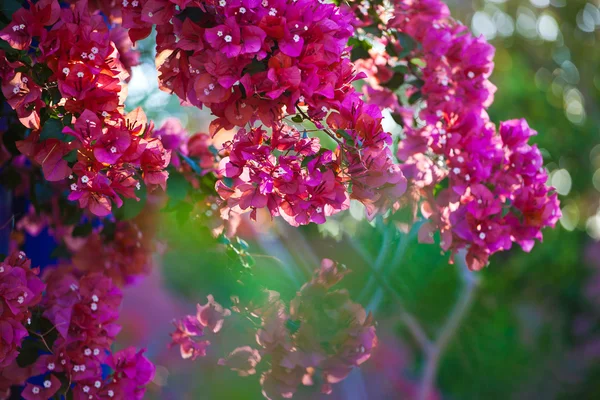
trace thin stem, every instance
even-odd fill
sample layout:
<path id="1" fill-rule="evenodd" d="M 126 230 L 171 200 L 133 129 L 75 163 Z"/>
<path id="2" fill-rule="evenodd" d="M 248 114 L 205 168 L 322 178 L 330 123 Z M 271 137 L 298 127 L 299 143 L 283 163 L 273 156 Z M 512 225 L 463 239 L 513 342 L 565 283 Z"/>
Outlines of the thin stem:
<path id="1" fill-rule="evenodd" d="M 462 283 L 462 290 L 459 298 L 433 345 L 425 353 L 426 360 L 418 395 L 418 400 L 426 400 L 431 392 L 433 388 L 441 359 L 445 350 L 457 331 L 460 324 L 466 315 L 474 299 L 475 289 L 477 285 L 477 280 L 472 272 L 467 267 L 465 261 L 465 255 L 462 251 L 458 257 L 458 263 L 461 268 L 460 275 Z"/>

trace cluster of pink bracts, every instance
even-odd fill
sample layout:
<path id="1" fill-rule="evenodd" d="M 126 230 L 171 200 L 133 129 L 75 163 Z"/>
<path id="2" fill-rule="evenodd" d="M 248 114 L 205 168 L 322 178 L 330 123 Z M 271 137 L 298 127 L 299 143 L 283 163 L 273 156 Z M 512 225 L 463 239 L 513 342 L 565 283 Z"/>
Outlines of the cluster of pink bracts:
<path id="1" fill-rule="evenodd" d="M 339 265 L 325 258 L 312 280 L 305 284 L 287 306 L 275 291 L 267 291 L 262 302 L 245 307 L 234 306 L 234 311 L 257 320 L 256 340 L 258 349 L 247 346 L 238 347 L 218 363 L 235 371 L 241 376 L 255 375 L 258 369 L 262 369 L 260 380 L 264 396 L 270 399 L 291 398 L 300 385 L 312 386 L 315 381 L 320 382 L 322 393 L 331 393 L 333 384 L 342 381 L 352 370 L 370 358 L 372 350 L 378 344 L 373 320 L 359 304 L 352 302 L 347 291 L 342 289 L 331 290 L 347 272 Z M 205 327 L 216 333 L 222 328 L 224 319 L 232 313 L 224 309 L 210 296 L 206 306 L 198 305 L 197 316 L 190 315 L 174 322 L 176 330 L 172 335 L 172 345 L 179 345 L 182 357 L 194 359 L 205 354 L 209 342 L 201 339 Z M 264 366 L 264 361 L 268 362 L 268 367 Z"/>
<path id="2" fill-rule="evenodd" d="M 58 393 L 71 392 L 74 399 L 141 399 L 154 374 L 154 366 L 143 355 L 143 351 L 136 352 L 132 347 L 112 354 L 111 346 L 120 328 L 116 323 L 122 296 L 119 288 L 114 285 L 111 279 L 99 273 L 83 274 L 72 268 L 61 267 L 50 270 L 42 281 L 38 276 L 38 270 L 30 267 L 31 263 L 23 252 L 16 252 L 0 263 L 0 387 L 0 397 L 8 396 L 12 385 L 24 384 L 32 376 L 42 377 L 41 384 L 27 383 L 21 395 L 25 400 L 46 400 Z M 34 363 L 21 368 L 17 361 L 19 350 L 29 336 L 45 345 Z M 53 328 L 45 332 L 38 331 L 31 326 L 42 317 L 51 322 Z M 113 371 L 108 377 L 103 374 L 102 365 L 108 365 Z M 59 333 L 50 345 L 49 338 L 55 329 Z"/>

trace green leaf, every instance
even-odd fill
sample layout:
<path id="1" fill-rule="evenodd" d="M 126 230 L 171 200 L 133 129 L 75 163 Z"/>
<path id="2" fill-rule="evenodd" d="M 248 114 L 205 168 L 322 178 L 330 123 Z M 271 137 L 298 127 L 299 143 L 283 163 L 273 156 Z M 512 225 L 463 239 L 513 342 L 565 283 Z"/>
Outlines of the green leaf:
<path id="1" fill-rule="evenodd" d="M 140 202 L 135 199 L 127 198 L 123 200 L 123 205 L 119 208 L 114 211 L 115 217 L 120 220 L 129 220 L 135 218 L 143 209 L 146 203 L 147 190 L 145 185 L 141 185 L 141 189 L 137 191 L 137 195 L 140 199 Z"/>
<path id="2" fill-rule="evenodd" d="M 396 36 L 399 42 L 403 49 L 397 54 L 398 58 L 404 58 L 412 52 L 417 46 L 417 42 L 410 36 L 405 33 L 401 32 L 396 32 Z"/>
<path id="3" fill-rule="evenodd" d="M 397 90 L 404 82 L 405 80 L 405 74 L 401 73 L 395 73 L 390 80 L 382 84 L 384 86 L 388 88 L 393 91 Z"/>
<path id="4" fill-rule="evenodd" d="M 391 115 L 394 121 L 399 125 L 403 127 L 404 127 L 404 122 L 402 116 L 398 113 L 392 113 Z"/>
<path id="5" fill-rule="evenodd" d="M 303 117 L 300 115 L 296 115 L 291 118 L 292 121 L 298 123 L 302 123 L 303 121 Z"/>
<path id="6" fill-rule="evenodd" d="M 180 173 L 172 170 L 169 174 L 169 178 L 167 182 L 167 195 L 169 199 L 175 202 L 179 202 L 183 200 L 187 197 L 188 192 L 191 188 L 190 184 L 184 176 Z"/>
<path id="7" fill-rule="evenodd" d="M 364 40 L 357 39 L 356 37 L 351 37 L 348 42 L 348 45 L 352 47 L 351 54 L 351 61 L 355 61 L 358 59 L 366 59 L 370 57 L 369 53 L 368 51 L 373 47 L 368 41 Z"/>
<path id="8" fill-rule="evenodd" d="M 77 150 L 73 150 L 65 155 L 65 156 L 62 158 L 68 162 L 75 162 L 77 159 Z"/>
<path id="9" fill-rule="evenodd" d="M 51 138 L 60 140 L 64 142 L 69 142 L 75 139 L 73 136 L 62 133 L 63 126 L 60 120 L 55 119 L 51 118 L 46 121 L 43 126 L 40 135 L 40 142 Z"/>
<path id="10" fill-rule="evenodd" d="M 422 98 L 422 92 L 420 91 L 418 91 L 414 93 L 409 97 L 408 101 L 411 105 L 415 103 Z"/>
<path id="11" fill-rule="evenodd" d="M 2 4 L 1 8 L 2 14 L 3 14 L 10 19 L 14 13 L 22 7 L 21 1 L 17 0 L 3 0 L 1 4 Z"/>
<path id="12" fill-rule="evenodd" d="M 354 141 L 353 137 L 345 130 L 341 129 L 336 130 L 337 135 L 338 134 L 349 142 L 353 143 Z"/>
<path id="13" fill-rule="evenodd" d="M 307 167 L 308 163 L 317 157 L 316 155 L 306 156 L 302 161 L 301 166 L 303 168 Z"/>

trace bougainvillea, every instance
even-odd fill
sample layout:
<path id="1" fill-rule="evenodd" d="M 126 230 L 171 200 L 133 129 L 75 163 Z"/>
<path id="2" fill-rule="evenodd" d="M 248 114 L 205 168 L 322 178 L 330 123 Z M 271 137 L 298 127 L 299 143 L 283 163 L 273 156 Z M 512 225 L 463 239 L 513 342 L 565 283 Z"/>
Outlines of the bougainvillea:
<path id="1" fill-rule="evenodd" d="M 527 252 L 561 216 L 557 196 L 549 186 L 540 150 L 528 140 L 537 134 L 523 119 L 494 124 L 486 113 L 496 91 L 491 82 L 494 48 L 452 19 L 447 8 L 440 0 L 400 0 L 385 2 L 331 4 L 322 0 L 125 0 L 117 2 L 32 0 L 12 13 L 0 31 L 0 75 L 3 103 L 0 131 L 0 175 L 16 196 L 28 199 L 24 212 L 15 217 L 10 256 L 0 264 L 0 398 L 9 397 L 11 386 L 20 385 L 24 399 L 46 399 L 57 395 L 77 399 L 142 399 L 155 369 L 142 350 L 130 348 L 114 352 L 123 287 L 134 283 L 152 270 L 152 252 L 162 247 L 155 239 L 158 211 L 174 212 L 179 222 L 197 221 L 215 237 L 214 246 L 242 266 L 232 274 L 241 287 L 251 287 L 253 259 L 243 239 L 233 239 L 246 211 L 253 221 L 261 209 L 293 226 L 322 223 L 350 207 L 352 199 L 363 203 L 367 218 L 394 218 L 400 208 L 413 208 L 410 222 L 426 219 L 419 232 L 420 241 L 433 243 L 438 231 L 442 250 L 456 254 L 465 249 L 467 265 L 474 270 L 484 267 L 493 253 L 510 249 L 515 241 Z M 171 346 L 178 346 L 182 357 L 191 360 L 208 354 L 210 336 L 227 327 L 226 318 L 242 317 L 251 321 L 256 344 L 239 346 L 217 362 L 244 376 L 259 374 L 265 398 L 290 398 L 300 386 L 318 385 L 324 394 L 369 358 L 377 343 L 374 318 L 343 289 L 335 287 L 348 271 L 327 258 L 309 281 L 287 302 L 276 292 L 260 286 L 258 299 L 244 301 L 234 296 L 231 308 L 222 307 L 210 294 L 206 305 L 198 305 L 197 314 L 175 320 Z M 207 132 L 190 135 L 177 119 L 168 118 L 158 130 L 140 108 L 126 113 L 124 104 L 131 70 L 141 59 L 133 44 L 154 32 L 159 88 L 177 96 L 183 105 L 207 108 L 214 117 Z M 45 231 L 56 241 L 54 265 L 39 273 L 21 251 L 26 235 L 36 236 Z M 383 118 L 389 113 L 401 132 L 397 136 L 383 130 Z M 222 146 L 213 137 L 224 131 L 232 133 Z"/>

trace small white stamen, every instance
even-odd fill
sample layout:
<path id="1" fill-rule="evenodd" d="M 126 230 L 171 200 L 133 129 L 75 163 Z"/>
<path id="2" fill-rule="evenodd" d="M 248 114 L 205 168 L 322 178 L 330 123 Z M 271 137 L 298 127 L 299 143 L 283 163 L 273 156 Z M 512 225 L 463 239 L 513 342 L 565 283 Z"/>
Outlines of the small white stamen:
<path id="1" fill-rule="evenodd" d="M 99 301 L 99 297 L 98 299 L 97 295 L 94 294 L 92 297 L 92 301 L 94 302 L 98 302 Z"/>
<path id="2" fill-rule="evenodd" d="M 110 149 L 111 153 L 113 153 L 113 154 L 117 152 L 117 148 L 114 146 L 113 145 Z"/>
<path id="3" fill-rule="evenodd" d="M 95 303 L 92 303 L 90 306 L 91 310 L 93 311 L 97 311 L 98 307 L 99 306 Z"/>
<path id="4" fill-rule="evenodd" d="M 72 191 L 76 191 L 78 187 L 76 183 L 72 183 L 70 187 Z"/>
<path id="5" fill-rule="evenodd" d="M 223 36 L 223 32 L 221 31 L 217 31 L 217 35 L 218 37 L 222 37 Z"/>
<path id="6" fill-rule="evenodd" d="M 484 240 L 486 238 L 486 234 L 482 232 L 482 233 L 479 234 L 479 238 L 482 240 Z"/>
<path id="7" fill-rule="evenodd" d="M 82 72 L 78 72 L 77 75 L 78 78 L 82 78 L 84 77 L 84 73 Z"/>
<path id="8" fill-rule="evenodd" d="M 50 388 L 52 385 L 50 380 L 46 380 L 45 382 L 44 380 L 44 384 L 43 382 L 45 388 Z"/>
<path id="9" fill-rule="evenodd" d="M 469 71 L 467 75 L 470 79 L 474 78 L 475 74 L 473 71 Z"/>
<path id="10" fill-rule="evenodd" d="M 246 8 L 242 7 L 240 7 L 239 11 L 241 14 L 245 14 L 246 12 Z"/>
<path id="11" fill-rule="evenodd" d="M 66 67 L 62 69 L 62 72 L 66 75 L 68 75 L 70 71 L 70 69 Z"/>
<path id="12" fill-rule="evenodd" d="M 460 168 L 456 167 L 453 169 L 453 171 L 455 174 L 459 174 L 461 172 Z"/>
<path id="13" fill-rule="evenodd" d="M 230 35 L 226 35 L 224 38 L 225 42 L 230 43 L 232 41 L 232 37 Z"/>
<path id="14" fill-rule="evenodd" d="M 101 386 L 101 382 L 99 381 L 95 381 L 94 385 L 96 388 L 100 388 Z"/>
<path id="15" fill-rule="evenodd" d="M 40 390 L 38 387 L 33 387 L 32 389 L 32 393 L 37 394 L 39 394 Z"/>
<path id="16" fill-rule="evenodd" d="M 299 42 L 300 38 L 300 36 L 298 35 L 294 35 L 293 39 L 295 43 L 296 42 Z"/>

